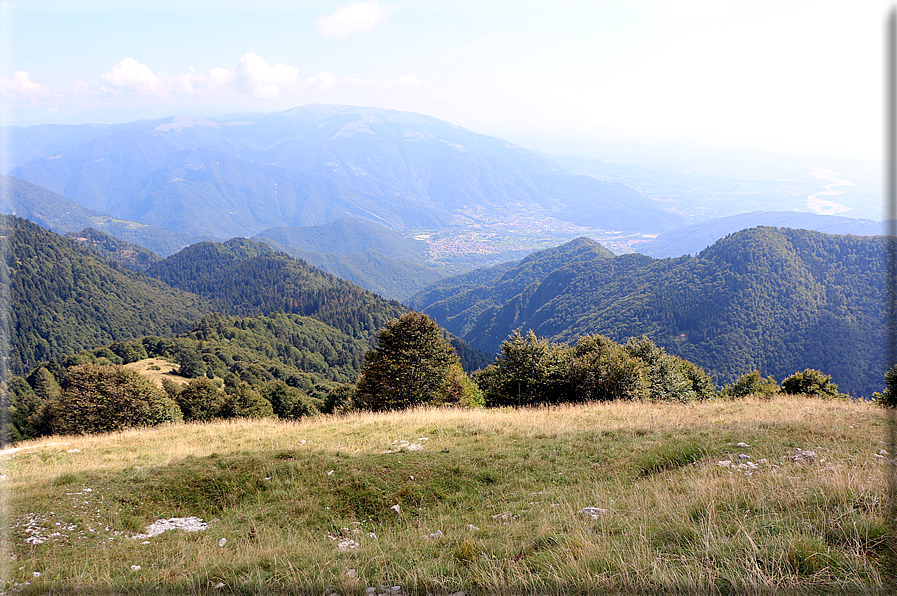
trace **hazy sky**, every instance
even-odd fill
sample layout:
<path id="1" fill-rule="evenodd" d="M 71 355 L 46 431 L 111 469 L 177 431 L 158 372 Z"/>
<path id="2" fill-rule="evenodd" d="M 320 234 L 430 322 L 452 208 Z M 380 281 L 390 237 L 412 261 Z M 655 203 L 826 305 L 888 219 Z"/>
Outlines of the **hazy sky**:
<path id="1" fill-rule="evenodd" d="M 774 150 L 877 157 L 882 153 L 884 20 L 891 3 L 875 0 L 859 3 L 812 0 L 608 1 L 373 0 L 357 2 L 314 0 L 302 1 L 152 0 L 78 1 L 0 0 L 0 92 L 3 123 L 12 124 L 116 122 L 180 114 L 214 115 L 242 111 L 274 111 L 314 102 L 373 106 L 422 112 L 485 133 L 532 145 L 552 137 L 589 143 L 615 129 L 641 132 L 643 137 L 685 137 Z"/>

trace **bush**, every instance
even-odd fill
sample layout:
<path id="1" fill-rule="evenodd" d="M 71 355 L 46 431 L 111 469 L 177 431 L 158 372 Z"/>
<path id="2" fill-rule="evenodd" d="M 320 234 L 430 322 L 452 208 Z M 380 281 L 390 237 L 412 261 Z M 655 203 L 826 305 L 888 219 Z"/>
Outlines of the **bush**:
<path id="1" fill-rule="evenodd" d="M 477 380 L 485 381 L 485 395 L 486 403 L 491 406 L 522 406 L 546 403 L 557 403 L 574 400 L 576 396 L 572 392 L 573 386 L 571 382 L 571 351 L 566 345 L 549 343 L 546 339 L 538 339 L 531 329 L 524 338 L 519 331 L 514 331 L 510 337 L 501 344 L 499 356 L 494 364 L 489 366 L 486 373 L 478 376 Z"/>
<path id="2" fill-rule="evenodd" d="M 194 349 L 186 347 L 182 347 L 175 356 L 175 361 L 178 365 L 178 374 L 186 378 L 196 378 L 206 375 L 206 364 L 200 354 Z"/>
<path id="3" fill-rule="evenodd" d="M 479 408 L 485 405 L 484 395 L 476 383 L 463 370 L 460 363 L 452 366 L 437 396 L 433 403 L 437 405 L 448 405 L 466 408 Z"/>
<path id="4" fill-rule="evenodd" d="M 351 384 L 342 384 L 333 388 L 326 396 L 324 402 L 324 412 L 332 414 L 343 414 L 357 409 L 356 399 L 357 391 L 355 386 Z"/>
<path id="5" fill-rule="evenodd" d="M 785 393 L 795 395 L 816 395 L 826 397 L 840 397 L 837 385 L 831 381 L 831 376 L 814 369 L 806 369 L 788 377 L 782 381 L 782 389 Z"/>
<path id="6" fill-rule="evenodd" d="M 751 395 L 761 395 L 767 397 L 781 393 L 781 389 L 773 377 L 771 376 L 764 379 L 758 371 L 754 371 L 741 375 L 733 384 L 727 385 L 720 391 L 720 397 L 730 398 L 745 397 Z"/>
<path id="7" fill-rule="evenodd" d="M 225 401 L 226 395 L 214 382 L 206 377 L 197 377 L 178 389 L 172 381 L 163 382 L 163 386 L 170 395 L 175 392 L 173 396 L 182 411 L 185 421 L 208 421 L 221 416 L 221 411 Z"/>
<path id="8" fill-rule="evenodd" d="M 150 381 L 136 372 L 117 365 L 102 366 L 94 364 L 85 364 L 70 369 L 67 382 L 59 397 L 47 404 L 50 430 L 55 433 L 78 434 L 116 431 L 135 426 L 151 426 L 165 422 L 183 420 L 179 406 Z"/>
<path id="9" fill-rule="evenodd" d="M 274 415 L 280 418 L 289 419 L 296 419 L 306 416 L 314 416 L 320 413 L 319 409 L 315 406 L 313 399 L 297 388 L 291 387 L 281 379 L 264 383 L 258 386 L 261 396 L 271 404 Z"/>
<path id="10" fill-rule="evenodd" d="M 640 360 L 645 364 L 650 398 L 656 400 L 687 401 L 709 399 L 716 395 L 712 378 L 696 365 L 679 357 L 667 354 L 663 348 L 657 346 L 644 335 L 641 339 L 630 338 L 624 347 L 631 356 Z"/>
<path id="11" fill-rule="evenodd" d="M 271 403 L 267 400 L 257 391 L 249 385 L 245 383 L 241 383 L 237 389 L 227 394 L 219 414 L 223 418 L 248 417 L 254 418 L 275 417 Z"/>
<path id="12" fill-rule="evenodd" d="M 577 393 L 583 401 L 604 401 L 622 399 L 638 399 L 648 397 L 650 389 L 647 380 L 647 372 L 643 362 L 629 355 L 623 347 L 601 334 L 581 337 L 573 351 L 573 374 Z"/>

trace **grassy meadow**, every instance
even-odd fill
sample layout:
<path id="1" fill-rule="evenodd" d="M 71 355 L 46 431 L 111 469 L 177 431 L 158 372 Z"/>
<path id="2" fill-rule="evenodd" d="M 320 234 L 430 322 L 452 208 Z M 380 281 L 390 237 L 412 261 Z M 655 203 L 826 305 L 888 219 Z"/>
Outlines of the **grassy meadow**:
<path id="1" fill-rule="evenodd" d="M 395 413 L 325 416 L 293 423 L 270 420 L 245 420 L 133 430 L 109 435 L 48 437 L 1 452 L 5 533 L 2 578 L 6 594 L 336 594 L 625 593 L 885 593 L 893 545 L 886 523 L 889 422 L 885 411 L 872 405 L 841 400 L 781 397 L 687 404 L 627 402 L 517 410 L 418 409 Z M 171 530 L 149 538 L 132 538 L 157 519 L 197 516 L 209 525 L 202 531 Z M 586 507 L 602 508 L 593 516 L 579 512 Z"/>

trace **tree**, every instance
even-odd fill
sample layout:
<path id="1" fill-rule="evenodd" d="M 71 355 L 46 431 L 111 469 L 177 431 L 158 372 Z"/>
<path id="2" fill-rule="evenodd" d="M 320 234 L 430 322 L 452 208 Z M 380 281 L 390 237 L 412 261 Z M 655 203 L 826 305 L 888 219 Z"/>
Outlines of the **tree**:
<path id="1" fill-rule="evenodd" d="M 150 381 L 136 372 L 117 365 L 104 366 L 93 364 L 86 364 L 70 368 L 66 385 L 59 397 L 48 404 L 50 428 L 53 433 L 74 434 L 116 431 L 135 426 L 151 426 L 165 422 L 182 420 L 182 414 L 178 405 Z"/>
<path id="2" fill-rule="evenodd" d="M 525 338 L 516 330 L 501 344 L 499 356 L 480 378 L 486 381 L 486 402 L 490 405 L 508 406 L 512 405 L 523 406 L 545 403 L 557 403 L 570 400 L 570 350 L 563 344 L 549 344 L 548 340 L 537 338 L 531 329 Z"/>
<path id="3" fill-rule="evenodd" d="M 808 368 L 803 371 L 793 374 L 782 381 L 782 388 L 785 393 L 795 395 L 816 395 L 826 397 L 839 397 L 840 395 L 837 385 L 831 381 L 831 376 L 825 374 L 818 370 Z"/>
<path id="4" fill-rule="evenodd" d="M 891 408 L 897 407 L 897 365 L 893 365 L 885 374 L 885 388 L 882 393 L 874 392 L 873 397 L 878 404 Z"/>
<path id="5" fill-rule="evenodd" d="M 396 319 L 391 319 L 379 333 L 377 348 L 365 354 L 364 363 L 357 384 L 357 402 L 362 407 L 374 410 L 401 409 L 430 402 L 437 398 L 452 365 L 460 364 L 457 354 L 448 342 L 442 338 L 439 327 L 429 316 L 415 312 L 409 312 Z"/>

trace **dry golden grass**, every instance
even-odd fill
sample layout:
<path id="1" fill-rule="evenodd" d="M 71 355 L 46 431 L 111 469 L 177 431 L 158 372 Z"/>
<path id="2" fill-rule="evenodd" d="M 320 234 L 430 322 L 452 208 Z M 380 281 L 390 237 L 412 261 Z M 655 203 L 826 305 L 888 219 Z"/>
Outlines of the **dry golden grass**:
<path id="1" fill-rule="evenodd" d="M 10 551 L 16 558 L 4 570 L 8 585 L 30 581 L 32 590 L 155 593 L 363 593 L 367 587 L 401 586 L 410 593 L 512 593 L 699 592 L 705 593 L 884 592 L 883 565 L 890 553 L 884 515 L 886 459 L 876 455 L 885 445 L 889 421 L 882 410 L 869 404 L 788 397 L 771 400 L 718 401 L 692 405 L 627 402 L 521 410 L 417 409 L 405 412 L 322 417 L 291 423 L 266 420 L 180 425 L 95 436 L 47 438 L 18 445 L 19 451 L 0 454 L 6 485 Z M 187 515 L 215 520 L 204 533 L 167 532 L 144 543 L 126 538 L 158 518 Z M 29 545 L 24 528 L 28 515 L 42 514 L 49 530 L 57 522 L 74 527 L 64 539 Z M 740 452 L 770 462 L 751 474 L 715 465 L 721 459 L 736 460 Z M 796 447 L 816 451 L 817 462 L 801 466 L 787 460 Z M 605 507 L 610 513 L 594 521 L 578 513 L 585 506 Z M 339 553 L 337 543 L 355 539 L 359 548 Z M 86 532 L 100 522 L 111 531 Z M 388 509 L 401 502 L 400 516 Z"/>
<path id="2" fill-rule="evenodd" d="M 190 379 L 177 375 L 178 365 L 162 358 L 149 358 L 124 365 L 124 368 L 133 370 L 153 381 L 161 389 L 163 385 L 163 379 L 167 379 L 179 385 L 185 385 Z"/>

